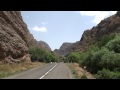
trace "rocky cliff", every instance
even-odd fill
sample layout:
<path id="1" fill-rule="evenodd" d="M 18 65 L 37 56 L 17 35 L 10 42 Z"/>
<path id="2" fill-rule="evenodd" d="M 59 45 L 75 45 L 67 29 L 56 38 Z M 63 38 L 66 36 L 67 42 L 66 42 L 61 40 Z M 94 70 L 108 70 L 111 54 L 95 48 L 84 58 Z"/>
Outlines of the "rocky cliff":
<path id="1" fill-rule="evenodd" d="M 28 36 L 29 37 L 28 42 L 29 47 L 41 48 L 42 49 L 49 51 L 51 51 L 51 49 L 47 43 L 43 41 L 38 41 L 35 39 L 34 39 L 33 35 L 29 33 Z"/>
<path id="2" fill-rule="evenodd" d="M 116 14 L 109 17 L 103 20 L 96 26 L 89 30 L 84 31 L 84 32 L 81 39 L 78 43 L 79 44 L 74 45 L 74 47 L 70 50 L 75 51 L 80 51 L 81 52 L 87 50 L 91 44 L 94 44 L 100 41 L 101 41 L 104 36 L 108 36 L 112 34 L 114 34 L 120 32 L 120 12 L 119 10 Z"/>
<path id="3" fill-rule="evenodd" d="M 27 27 L 27 26 L 23 20 L 21 14 L 21 12 L 19 11 L 0 11 L 0 63 L 11 63 L 25 61 L 30 61 L 30 58 L 28 50 L 30 49 L 27 49 L 31 46 L 33 46 L 39 48 L 40 48 L 51 51 L 51 50 L 47 43 L 43 42 L 44 41 L 39 41 L 39 42 L 35 40 L 32 34 L 31 35 Z"/>
<path id="4" fill-rule="evenodd" d="M 67 55 L 70 51 L 72 47 L 73 43 L 63 43 L 59 50 L 57 49 L 54 50 L 55 53 L 60 55 L 63 56 Z"/>
<path id="5" fill-rule="evenodd" d="M 27 25 L 25 24 L 23 20 L 20 12 L 18 11 L 0 11 L 0 61 L 1 63 L 8 62 L 10 63 L 20 61 L 30 61 L 29 55 L 28 52 L 28 36 L 29 30 L 27 29 Z"/>
<path id="6" fill-rule="evenodd" d="M 38 46 L 39 46 L 43 49 L 48 51 L 52 51 L 51 50 L 50 46 L 45 42 L 43 41 L 38 41 Z"/>

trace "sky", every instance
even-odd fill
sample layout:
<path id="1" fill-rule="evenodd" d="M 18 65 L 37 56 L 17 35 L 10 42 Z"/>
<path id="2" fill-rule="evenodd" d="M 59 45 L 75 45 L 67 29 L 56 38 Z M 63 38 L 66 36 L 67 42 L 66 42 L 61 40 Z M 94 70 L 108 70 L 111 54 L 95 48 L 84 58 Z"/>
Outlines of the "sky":
<path id="1" fill-rule="evenodd" d="M 34 37 L 37 41 L 44 41 L 49 45 L 52 50 L 57 49 L 59 49 L 61 45 L 65 42 L 68 42 L 73 43 L 80 40 L 82 35 L 84 31 L 90 29 L 94 26 L 96 26 L 99 22 L 105 18 L 106 18 L 116 13 L 116 11 L 21 11 L 24 22 L 26 23 L 28 28 L 31 34 L 32 33 Z"/>

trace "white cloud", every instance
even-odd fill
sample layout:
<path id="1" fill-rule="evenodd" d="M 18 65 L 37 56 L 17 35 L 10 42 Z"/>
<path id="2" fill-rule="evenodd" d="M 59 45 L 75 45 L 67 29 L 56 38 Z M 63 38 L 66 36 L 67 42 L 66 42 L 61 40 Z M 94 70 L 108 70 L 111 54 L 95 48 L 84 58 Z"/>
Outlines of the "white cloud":
<path id="1" fill-rule="evenodd" d="M 47 28 L 45 27 L 38 27 L 37 25 L 32 28 L 31 29 L 35 31 L 46 32 L 47 32 Z"/>
<path id="2" fill-rule="evenodd" d="M 43 22 L 40 24 L 44 25 L 48 24 L 48 22 Z"/>
<path id="3" fill-rule="evenodd" d="M 112 14 L 116 14 L 117 11 L 110 11 Z"/>
<path id="4" fill-rule="evenodd" d="M 97 24 L 102 20 L 107 17 L 116 13 L 118 11 L 79 11 L 79 13 L 83 16 L 93 16 L 94 18 L 92 21 L 92 22 Z"/>

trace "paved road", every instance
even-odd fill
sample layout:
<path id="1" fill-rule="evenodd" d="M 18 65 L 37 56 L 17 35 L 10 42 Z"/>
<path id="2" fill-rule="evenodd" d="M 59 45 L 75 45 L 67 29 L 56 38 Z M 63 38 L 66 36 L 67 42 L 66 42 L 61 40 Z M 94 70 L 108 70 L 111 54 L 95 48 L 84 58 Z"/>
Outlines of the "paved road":
<path id="1" fill-rule="evenodd" d="M 38 67 L 24 72 L 18 74 L 5 78 L 6 79 L 72 79 L 73 77 L 70 71 L 65 63 L 55 63 L 51 64 L 47 64 L 43 66 Z"/>

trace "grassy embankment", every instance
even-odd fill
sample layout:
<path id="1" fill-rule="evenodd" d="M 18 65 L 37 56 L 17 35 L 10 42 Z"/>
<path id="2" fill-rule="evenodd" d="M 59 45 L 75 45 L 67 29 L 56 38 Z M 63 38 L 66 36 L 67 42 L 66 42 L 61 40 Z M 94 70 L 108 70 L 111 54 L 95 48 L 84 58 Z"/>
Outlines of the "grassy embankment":
<path id="1" fill-rule="evenodd" d="M 79 64 L 75 63 L 72 63 L 68 64 L 68 65 L 75 79 L 94 79 L 94 78 L 91 73 L 88 72 L 84 69 L 79 66 Z"/>
<path id="2" fill-rule="evenodd" d="M 23 63 L 10 64 L 6 64 L 0 65 L 0 78 L 4 78 L 11 75 L 22 72 L 23 71 L 33 68 L 40 66 L 46 63 L 34 62 L 24 63 L 26 62 Z"/>

